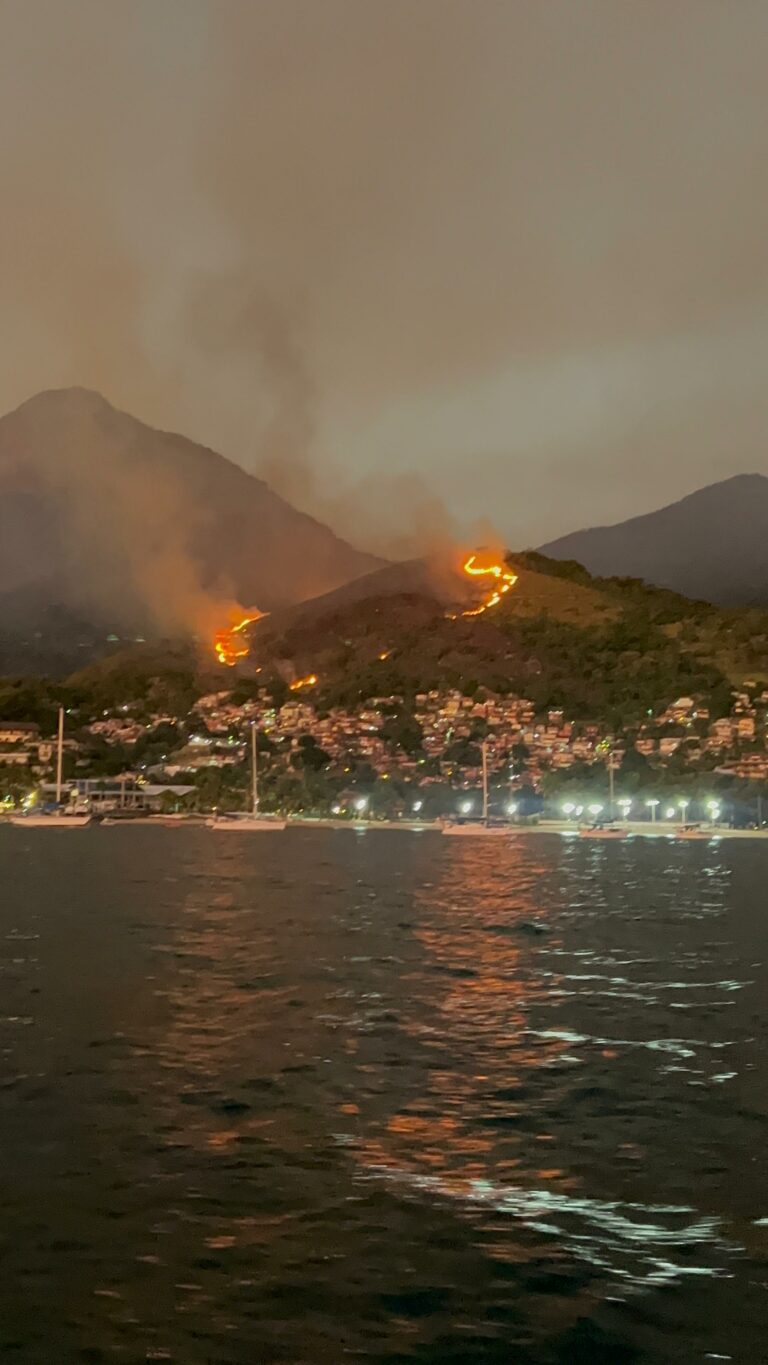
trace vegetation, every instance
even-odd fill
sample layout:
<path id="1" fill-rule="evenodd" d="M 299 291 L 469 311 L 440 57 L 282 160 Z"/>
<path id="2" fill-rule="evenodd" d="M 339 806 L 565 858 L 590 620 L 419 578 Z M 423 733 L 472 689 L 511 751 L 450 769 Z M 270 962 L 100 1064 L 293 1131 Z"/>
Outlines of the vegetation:
<path id="1" fill-rule="evenodd" d="M 712 772 L 716 760 L 705 754 L 693 775 L 685 760 L 686 746 L 696 741 L 696 726 L 685 729 L 681 750 L 653 768 L 633 748 L 634 737 L 680 695 L 702 699 L 710 715 L 697 729 L 730 710 L 733 685 L 762 687 L 768 677 L 768 611 L 721 610 L 630 579 L 594 579 L 577 563 L 552 561 L 528 551 L 511 559 L 519 577 L 515 589 L 492 611 L 470 619 L 452 614 L 422 591 L 303 612 L 297 623 L 255 631 L 259 670 L 222 671 L 189 643 L 146 644 L 120 651 L 61 682 L 40 678 L 0 678 L 0 722 L 34 721 L 48 738 L 54 735 L 59 704 L 67 708 L 67 733 L 79 740 L 78 774 L 110 778 L 130 768 L 149 769 L 183 750 L 194 730 L 189 719 L 194 701 L 204 692 L 230 688 L 236 705 L 256 699 L 265 688 L 278 707 L 292 696 L 287 679 L 316 671 L 321 683 L 304 695 L 321 714 L 335 707 L 352 709 L 375 698 L 385 718 L 380 735 L 393 752 L 410 757 L 421 777 L 440 778 L 440 764 L 425 754 L 423 733 L 415 714 L 417 694 L 453 687 L 481 698 L 484 690 L 530 698 L 539 715 L 562 707 L 570 719 L 595 722 L 626 737 L 627 756 L 620 776 L 622 791 L 639 799 L 651 786 L 660 793 L 701 792 L 718 795 L 728 783 L 734 800 L 758 790 Z M 365 789 L 376 811 L 393 814 L 408 808 L 418 784 L 377 776 L 368 764 L 352 757 L 335 764 L 311 735 L 300 738 L 287 760 L 264 735 L 259 736 L 264 807 L 326 811 L 343 804 L 348 789 Z M 189 773 L 197 808 L 235 809 L 247 803 L 247 771 L 244 763 Z M 549 801 L 599 799 L 607 784 L 603 766 L 548 773 L 542 791 Z M 147 728 L 134 744 L 110 743 L 86 729 L 94 721 L 121 711 Z M 458 769 L 479 767 L 484 722 L 451 741 L 444 757 Z M 21 770 L 0 770 L 0 796 L 23 792 L 31 777 Z M 420 796 L 436 814 L 451 788 L 435 780 Z M 528 755 L 521 743 L 513 756 L 519 772 Z"/>
<path id="2" fill-rule="evenodd" d="M 523 620 L 511 618 L 502 627 L 524 661 L 518 676 L 522 691 L 540 709 L 565 705 L 573 718 L 599 717 L 618 727 L 638 720 L 682 695 L 715 695 L 719 706 L 731 697 L 728 681 L 716 665 L 686 651 L 641 610 L 634 610 L 605 625 L 589 628 L 577 627 L 545 617 Z"/>

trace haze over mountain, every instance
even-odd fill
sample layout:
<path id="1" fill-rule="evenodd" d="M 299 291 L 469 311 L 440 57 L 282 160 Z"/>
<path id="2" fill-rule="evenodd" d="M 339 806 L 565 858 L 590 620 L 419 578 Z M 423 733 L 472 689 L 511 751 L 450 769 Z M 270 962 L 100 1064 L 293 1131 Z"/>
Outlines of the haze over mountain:
<path id="1" fill-rule="evenodd" d="M 158 431 L 111 406 L 102 396 L 80 388 L 42 392 L 0 420 L 0 628 L 50 620 L 53 608 L 118 631 L 203 633 L 214 630 L 234 604 L 270 610 L 331 590 L 380 566 L 383 562 L 352 547 L 315 519 L 296 510 L 262 481 L 220 455 L 180 435 Z"/>
<path id="2" fill-rule="evenodd" d="M 583 530 L 542 545 L 541 552 L 555 559 L 575 559 L 593 574 L 602 576 L 623 575 L 643 578 L 651 584 L 670 588 L 684 595 L 727 606 L 768 604 L 768 477 L 758 474 L 744 474 L 713 484 L 659 510 L 615 525 Z"/>

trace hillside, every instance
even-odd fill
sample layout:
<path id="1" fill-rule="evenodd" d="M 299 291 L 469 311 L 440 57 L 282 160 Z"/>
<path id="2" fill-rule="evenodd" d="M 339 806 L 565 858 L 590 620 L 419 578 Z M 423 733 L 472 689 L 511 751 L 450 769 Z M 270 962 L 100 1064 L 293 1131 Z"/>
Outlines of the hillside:
<path id="1" fill-rule="evenodd" d="M 768 612 L 725 612 L 630 580 L 598 580 L 579 566 L 562 564 L 531 553 L 509 556 L 519 580 L 503 603 L 479 617 L 448 618 L 444 601 L 416 590 L 374 595 L 361 602 L 347 602 L 337 595 L 261 622 L 253 629 L 253 656 L 265 675 L 275 671 L 287 678 L 316 674 L 331 699 L 351 699 L 367 694 L 479 682 L 498 691 L 524 694 L 542 707 L 563 705 L 576 715 L 638 715 L 667 698 L 691 691 L 727 694 L 731 683 L 741 682 L 747 674 L 768 677 Z"/>
<path id="2" fill-rule="evenodd" d="M 723 606 L 768 605 L 768 476 L 753 474 L 733 477 L 700 490 L 661 510 L 614 525 L 576 532 L 542 546 L 541 553 L 556 559 L 573 559 L 585 565 L 591 573 L 602 576 L 627 575 Z"/>
<path id="3" fill-rule="evenodd" d="M 73 614 L 93 626 L 98 638 L 164 632 L 210 632 L 231 603 L 273 609 L 328 591 L 378 567 L 382 562 L 350 546 L 317 521 L 293 508 L 261 481 L 219 455 L 179 435 L 158 431 L 114 408 L 96 393 L 75 389 L 41 393 L 0 420 L 0 631 L 13 636 L 8 647 L 44 659 L 46 638 L 31 643 L 52 610 Z"/>
<path id="4" fill-rule="evenodd" d="M 407 695 L 439 686 L 469 687 L 478 683 L 504 694 L 516 693 L 534 701 L 539 709 L 564 706 L 573 717 L 615 719 L 617 724 L 641 719 L 649 711 L 685 694 L 707 695 L 715 712 L 729 704 L 731 688 L 747 679 L 768 680 L 768 611 L 718 609 L 629 579 L 594 579 L 580 565 L 550 560 L 532 552 L 509 557 L 519 577 L 513 591 L 497 607 L 477 617 L 455 612 L 467 605 L 467 589 L 463 582 L 452 604 L 447 600 L 445 580 L 435 587 L 426 565 L 416 563 L 367 578 L 367 597 L 356 601 L 356 590 L 342 590 L 259 621 L 251 630 L 251 656 L 238 671 L 213 667 L 209 652 L 199 655 L 195 686 L 209 690 L 236 685 L 239 678 L 268 683 L 279 678 L 281 686 L 315 674 L 318 680 L 306 693 L 326 704 L 348 704 L 369 696 L 403 693 Z M 147 685 L 146 677 L 162 675 L 161 661 L 139 666 L 134 650 L 80 674 L 77 684 L 118 698 L 133 687 Z M 144 671 L 145 683 L 139 684 L 137 673 Z M 170 671 L 178 674 L 178 656 Z"/>

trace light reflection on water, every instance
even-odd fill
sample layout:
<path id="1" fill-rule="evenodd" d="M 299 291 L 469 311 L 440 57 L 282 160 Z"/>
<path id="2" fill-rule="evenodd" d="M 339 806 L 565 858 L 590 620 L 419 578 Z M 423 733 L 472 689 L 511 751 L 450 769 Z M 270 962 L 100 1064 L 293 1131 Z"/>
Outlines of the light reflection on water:
<path id="1" fill-rule="evenodd" d="M 401 1027 L 429 1053 L 422 1086 L 388 1122 L 385 1131 L 352 1144 L 362 1169 L 419 1197 L 459 1200 L 476 1222 L 489 1210 L 515 1219 L 558 1242 L 557 1254 L 532 1240 L 527 1251 L 531 1259 L 563 1253 L 598 1270 L 606 1282 L 636 1289 L 672 1283 L 686 1276 L 724 1274 L 731 1251 L 717 1218 L 693 1207 L 594 1200 L 583 1195 L 585 1180 L 568 1161 L 569 1107 L 594 1098 L 602 1122 L 618 1101 L 609 1076 L 603 1093 L 586 1091 L 582 1070 L 595 1060 L 614 1062 L 622 1049 L 662 1053 L 659 1076 L 682 1070 L 720 1082 L 737 1074 L 723 1073 L 720 1052 L 729 1042 L 656 1038 L 618 1039 L 532 1025 L 554 1009 L 562 1013 L 569 996 L 657 1005 L 667 992 L 705 990 L 710 1009 L 747 982 L 662 979 L 670 971 L 667 960 L 639 958 L 637 977 L 589 971 L 587 965 L 606 965 L 605 954 L 581 947 L 570 953 L 561 936 L 578 902 L 582 923 L 595 915 L 594 899 L 604 904 L 608 889 L 601 885 L 588 900 L 578 887 L 562 908 L 541 900 L 552 867 L 531 855 L 522 865 L 489 858 L 481 841 L 442 861 L 440 879 L 417 896 L 418 938 L 426 951 L 413 982 L 412 1006 Z M 676 918 L 690 915 L 701 885 L 673 878 Z M 728 877 L 722 868 L 714 900 L 708 868 L 706 914 L 724 911 Z M 624 1158 L 642 1159 L 639 1151 L 624 1143 Z M 604 863 L 600 852 L 586 867 Z M 531 843 L 530 854 L 540 854 L 542 845 Z M 565 1117 L 567 1142 L 559 1134 Z M 689 968 L 702 962 L 694 953 Z"/>
<path id="2" fill-rule="evenodd" d="M 763 1155 L 768 1107 L 763 849 L 746 846 L 597 845 L 538 838 L 514 843 L 296 831 L 229 843 L 199 831 L 94 830 L 44 845 L 17 831 L 1 831 L 0 856 L 14 857 L 14 881 L 0 918 L 0 970 L 5 987 L 0 1036 L 5 1075 L 0 1100 L 6 1174 L 0 1349 L 18 1361 L 171 1359 L 191 1365 L 289 1361 L 333 1365 L 342 1360 L 492 1363 L 760 1360 L 765 1321 L 768 1185 Z"/>

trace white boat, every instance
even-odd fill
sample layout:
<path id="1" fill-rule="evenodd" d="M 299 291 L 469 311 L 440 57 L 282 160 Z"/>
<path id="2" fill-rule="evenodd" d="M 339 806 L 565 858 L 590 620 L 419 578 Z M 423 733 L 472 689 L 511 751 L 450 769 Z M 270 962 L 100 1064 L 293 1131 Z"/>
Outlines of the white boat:
<path id="1" fill-rule="evenodd" d="M 488 784 L 487 761 L 487 746 L 484 741 L 481 748 L 482 758 L 483 795 L 482 817 L 481 821 L 445 821 L 442 826 L 442 834 L 448 836 L 483 837 L 510 837 L 510 825 L 489 822 L 488 813 Z"/>
<path id="2" fill-rule="evenodd" d="M 241 833 L 278 831 L 287 828 L 287 819 L 259 814 L 257 742 L 257 731 L 256 722 L 251 722 L 251 768 L 252 808 L 250 813 L 240 814 L 236 813 L 230 816 L 217 816 L 205 821 L 208 827 L 215 830 Z"/>
<path id="3" fill-rule="evenodd" d="M 510 826 L 485 824 L 480 821 L 469 821 L 464 823 L 456 822 L 443 823 L 442 830 L 443 835 L 452 836 L 506 837 L 510 836 Z"/>
<path id="4" fill-rule="evenodd" d="M 90 813 L 63 812 L 37 813 L 14 815 L 10 816 L 10 823 L 14 825 L 29 828 L 43 827 L 72 829 L 85 827 L 90 824 L 92 818 Z"/>
<path id="5" fill-rule="evenodd" d="M 232 831 L 240 833 L 283 830 L 287 827 L 287 820 L 279 817 L 272 818 L 268 816 L 258 817 L 245 815 L 230 817 L 215 817 L 206 821 L 207 827 L 219 831 Z"/>
<path id="6" fill-rule="evenodd" d="M 87 827 L 92 819 L 90 812 L 61 809 L 63 756 L 64 708 L 60 706 L 58 718 L 57 767 L 56 786 L 56 810 L 48 812 L 38 812 L 34 811 L 10 816 L 10 821 L 13 825 L 29 828 L 45 827 L 63 829 L 73 829 Z"/>

